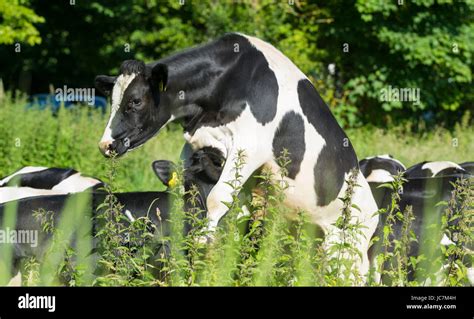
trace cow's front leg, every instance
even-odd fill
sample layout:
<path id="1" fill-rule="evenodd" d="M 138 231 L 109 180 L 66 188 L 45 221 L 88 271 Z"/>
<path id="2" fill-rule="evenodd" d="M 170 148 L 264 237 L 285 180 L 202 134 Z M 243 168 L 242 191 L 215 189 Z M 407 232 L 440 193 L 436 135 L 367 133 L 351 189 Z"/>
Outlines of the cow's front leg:
<path id="1" fill-rule="evenodd" d="M 228 183 L 235 180 L 236 166 L 235 164 L 238 156 L 238 150 L 237 150 L 231 152 L 227 158 L 220 177 L 218 181 L 209 194 L 207 198 L 207 214 L 209 222 L 208 226 L 209 234 L 208 236 L 212 239 L 213 233 L 222 217 L 227 213 L 228 209 L 225 203 L 231 202 L 233 197 L 233 192 L 238 191 Z M 238 182 L 242 185 L 246 182 L 253 172 L 265 163 L 265 161 L 262 157 L 258 158 L 253 154 L 247 154 L 243 149 L 243 162 L 239 169 L 239 173 L 240 177 Z"/>

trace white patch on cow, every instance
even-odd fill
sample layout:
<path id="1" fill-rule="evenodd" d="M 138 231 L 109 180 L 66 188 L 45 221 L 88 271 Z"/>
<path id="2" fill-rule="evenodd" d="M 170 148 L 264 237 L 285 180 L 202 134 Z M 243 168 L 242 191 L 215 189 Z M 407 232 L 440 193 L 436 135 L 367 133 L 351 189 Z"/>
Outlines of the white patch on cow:
<path id="1" fill-rule="evenodd" d="M 287 178 L 286 181 L 288 184 L 288 189 L 286 193 L 288 206 L 292 202 L 300 204 L 294 208 L 302 208 L 312 213 L 317 214 L 316 210 L 317 200 L 314 188 L 314 169 L 321 151 L 326 144 L 324 139 L 307 120 L 306 116 L 302 116 L 305 126 L 305 141 L 313 141 L 310 143 L 305 143 L 305 153 L 300 166 L 300 170 L 294 180 Z M 274 173 L 277 175 L 280 169 L 276 162 L 272 164 Z"/>
<path id="2" fill-rule="evenodd" d="M 184 135 L 184 137 L 188 143 L 192 146 L 193 150 L 198 150 L 203 148 L 207 146 L 216 148 L 221 151 L 224 156 L 227 157 L 228 151 L 232 146 L 232 132 L 225 126 L 211 127 L 207 126 L 203 126 L 196 130 L 195 134 L 191 135 L 186 132 Z"/>
<path id="3" fill-rule="evenodd" d="M 185 140 L 188 142 L 192 139 L 192 135 L 188 132 L 185 132 L 183 135 Z"/>
<path id="4" fill-rule="evenodd" d="M 63 191 L 61 192 L 70 193 L 81 192 L 94 186 L 100 183 L 100 181 L 96 179 L 89 177 L 83 176 L 79 173 L 77 173 L 65 179 L 53 187 L 52 190 Z"/>
<path id="5" fill-rule="evenodd" d="M 237 218 L 237 219 L 241 219 L 241 218 L 250 216 L 251 214 L 247 206 L 245 205 L 244 204 L 241 208 L 241 212 L 238 213 Z"/>
<path id="6" fill-rule="evenodd" d="M 126 217 L 132 222 L 136 221 L 135 220 L 135 219 L 132 214 L 129 210 L 126 210 L 125 213 Z"/>
<path id="7" fill-rule="evenodd" d="M 262 40 L 248 35 L 240 34 L 241 36 L 246 37 L 253 46 L 258 50 L 263 53 L 269 64 L 270 69 L 272 69 L 277 77 L 277 80 L 281 89 L 285 87 L 284 84 L 287 83 L 291 84 L 296 83 L 301 79 L 307 79 L 306 75 L 286 56 L 272 45 Z M 292 102 L 294 103 L 294 99 Z"/>
<path id="8" fill-rule="evenodd" d="M 7 286 L 11 286 L 16 287 L 22 286 L 22 277 L 21 272 L 18 272 L 9 282 L 7 285 Z"/>
<path id="9" fill-rule="evenodd" d="M 472 286 L 473 284 L 474 286 L 474 267 L 471 267 L 467 269 L 467 275 L 468 279 Z"/>
<path id="10" fill-rule="evenodd" d="M 108 142 L 112 143 L 114 141 L 112 137 L 111 125 L 116 113 L 119 109 L 124 93 L 128 86 L 136 76 L 137 74 L 133 73 L 129 75 L 122 74 L 118 76 L 114 85 L 111 97 L 112 101 L 111 104 L 111 113 L 106 127 L 103 135 L 100 142 Z"/>
<path id="11" fill-rule="evenodd" d="M 446 234 L 444 234 L 440 243 L 442 244 L 440 245 L 448 246 L 454 244 L 454 242 L 450 240 Z"/>
<path id="12" fill-rule="evenodd" d="M 42 171 L 48 169 L 48 167 L 44 167 L 26 166 L 28 167 L 24 167 L 12 174 L 8 176 L 1 180 L 0 181 L 0 187 L 3 186 L 7 185 L 10 180 L 14 177 L 21 174 L 25 174 L 30 173 Z"/>
<path id="13" fill-rule="evenodd" d="M 36 196 L 53 195 L 58 195 L 67 194 L 67 192 L 56 190 L 42 189 L 38 189 L 27 187 L 2 187 L 0 190 L 0 204 L 10 201 L 17 200 L 24 198 L 32 197 Z"/>
<path id="14" fill-rule="evenodd" d="M 404 164 L 403 164 L 398 160 L 392 157 L 392 156 L 388 154 L 384 154 L 382 155 L 378 155 L 377 157 L 386 159 L 397 163 L 405 170 L 406 170 L 406 168 Z"/>
<path id="15" fill-rule="evenodd" d="M 392 175 L 387 171 L 383 169 L 376 169 L 372 171 L 370 175 L 366 178 L 367 182 L 382 183 L 390 182 L 394 181 L 394 179 Z"/>
<path id="16" fill-rule="evenodd" d="M 422 167 L 422 171 L 424 169 L 428 169 L 432 172 L 432 176 L 436 176 L 439 172 L 447 168 L 453 168 L 462 169 L 459 165 L 453 162 L 447 161 L 436 161 L 434 162 L 429 162 L 425 163 Z"/>

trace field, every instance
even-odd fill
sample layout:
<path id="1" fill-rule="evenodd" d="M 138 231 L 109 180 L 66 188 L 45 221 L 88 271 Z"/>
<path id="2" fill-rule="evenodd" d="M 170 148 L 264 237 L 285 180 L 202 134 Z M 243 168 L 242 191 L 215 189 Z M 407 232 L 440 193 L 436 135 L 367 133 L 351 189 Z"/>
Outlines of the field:
<path id="1" fill-rule="evenodd" d="M 55 118 L 47 111 L 31 110 L 25 111 L 25 100 L 13 101 L 6 96 L 0 103 L 0 118 L 2 122 L 0 129 L 0 176 L 6 175 L 26 165 L 57 167 L 71 167 L 86 174 L 100 178 L 106 177 L 106 161 L 99 152 L 97 147 L 108 117 L 98 112 L 84 110 L 79 112 L 62 110 Z M 396 126 L 385 129 L 366 127 L 345 130 L 357 153 L 359 160 L 365 157 L 389 153 L 398 159 L 408 167 L 419 162 L 430 160 L 447 160 L 459 163 L 474 159 L 474 127 L 469 125 L 469 118 L 467 114 L 460 123 L 452 131 L 442 128 L 433 128 L 415 133 L 413 128 L 408 126 Z M 138 191 L 163 190 L 163 186 L 157 179 L 151 169 L 151 163 L 158 159 L 178 160 L 184 141 L 181 130 L 177 125 L 161 131 L 159 135 L 139 149 L 126 155 L 121 161 L 114 187 L 118 191 Z"/>
<path id="2" fill-rule="evenodd" d="M 59 285 L 58 278 L 67 278 L 66 285 L 228 285 L 236 286 L 255 285 L 358 285 L 363 282 L 353 271 L 353 259 L 359 254 L 351 249 L 350 239 L 359 229 L 350 223 L 350 219 L 340 221 L 342 227 L 346 227 L 349 240 L 346 246 L 335 247 L 340 250 L 335 259 L 327 260 L 320 243 L 307 226 L 304 214 L 300 214 L 290 228 L 281 217 L 282 207 L 281 186 L 271 184 L 265 173 L 262 178 L 267 191 L 252 203 L 253 212 L 264 212 L 263 217 L 256 213 L 250 218 L 251 232 L 243 235 L 239 230 L 241 220 L 236 217 L 241 211 L 239 200 L 235 198 L 225 229 L 218 233 L 216 241 L 209 248 L 196 240 L 202 235 L 203 221 L 196 219 L 197 213 L 185 214 L 182 209 L 182 191 L 179 186 L 171 190 L 176 199 L 173 206 L 172 231 L 170 257 L 160 260 L 163 266 L 160 276 L 155 276 L 147 258 L 154 252 L 146 239 L 152 236 L 147 229 L 142 233 L 145 221 L 138 220 L 133 230 L 141 240 L 136 245 L 125 248 L 118 246 L 117 234 L 126 231 L 113 221 L 119 208 L 111 199 L 105 203 L 110 209 L 103 232 L 98 235 L 103 244 L 103 252 L 98 263 L 107 270 L 106 275 L 91 277 L 90 269 L 81 267 L 92 261 L 71 248 L 67 234 L 82 230 L 74 216 L 50 231 L 54 236 L 49 253 L 54 257 L 44 265 L 33 261 L 27 265 L 26 284 L 33 284 Z M 0 176 L 7 175 L 24 166 L 72 167 L 81 172 L 108 181 L 115 192 L 165 190 L 150 168 L 153 160 L 162 159 L 177 161 L 184 142 L 179 126 L 171 126 L 141 148 L 118 160 L 106 160 L 100 153 L 97 146 L 108 116 L 88 109 L 62 110 L 53 116 L 49 111 L 25 110 L 25 100 L 14 100 L 7 96 L 0 101 Z M 346 130 L 360 158 L 387 153 L 402 161 L 407 167 L 425 160 L 447 160 L 458 162 L 473 160 L 474 127 L 468 125 L 470 115 L 466 115 L 454 129 L 436 128 L 417 128 L 401 125 L 384 129 L 368 127 Z M 414 260 L 402 262 L 406 256 L 402 251 L 411 241 L 409 231 L 405 242 L 394 243 L 395 254 L 380 256 L 381 260 L 395 258 L 401 266 L 383 270 L 392 278 L 395 285 L 426 285 L 426 279 L 408 281 L 407 276 L 407 264 L 417 264 Z M 451 271 L 437 284 L 464 285 L 466 276 L 465 269 L 459 266 L 460 271 Z M 179 234 L 185 219 L 199 230 L 185 236 Z M 368 280 L 371 285 L 379 285 L 379 282 Z M 0 268 L 0 281 L 5 274 Z M 186 257 L 182 252 L 185 248 L 189 252 Z M 467 189 L 459 189 L 459 195 Z M 453 252 L 442 252 L 448 256 Z M 436 262 L 444 263 L 439 257 Z"/>

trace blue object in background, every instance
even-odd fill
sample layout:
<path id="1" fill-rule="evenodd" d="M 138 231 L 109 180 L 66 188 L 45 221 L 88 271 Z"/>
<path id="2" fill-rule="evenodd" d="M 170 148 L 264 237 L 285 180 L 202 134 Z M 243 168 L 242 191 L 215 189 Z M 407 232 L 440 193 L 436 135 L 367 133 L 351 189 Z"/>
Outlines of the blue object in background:
<path id="1" fill-rule="evenodd" d="M 53 94 L 47 94 L 35 94 L 30 97 L 30 102 L 26 106 L 26 108 L 37 108 L 41 110 L 45 109 L 50 108 L 54 113 L 58 111 L 61 105 L 62 101 L 61 99 L 56 99 L 56 96 Z M 88 101 L 84 101 L 84 99 L 80 96 L 76 96 L 71 100 L 64 101 L 64 108 L 71 108 L 79 104 L 86 105 L 96 109 L 100 109 L 105 114 L 107 103 L 106 98 L 98 96 L 94 97 L 93 105 L 88 104 Z"/>

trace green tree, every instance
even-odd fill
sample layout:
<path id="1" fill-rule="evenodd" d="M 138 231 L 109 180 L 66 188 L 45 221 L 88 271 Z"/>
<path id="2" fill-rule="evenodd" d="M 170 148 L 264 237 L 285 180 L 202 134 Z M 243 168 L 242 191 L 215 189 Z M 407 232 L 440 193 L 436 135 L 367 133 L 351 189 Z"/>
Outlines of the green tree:
<path id="1" fill-rule="evenodd" d="M 39 33 L 34 24 L 45 22 L 43 17 L 37 15 L 32 9 L 28 8 L 29 2 L 28 0 L 0 0 L 0 15 L 1 19 L 0 24 L 0 44 L 11 44 L 15 42 L 24 42 L 30 45 L 33 45 L 41 43 L 41 38 Z"/>
<path id="2" fill-rule="evenodd" d="M 5 17 L 0 24 L 0 34 L 6 30 L 31 30 L 22 37 L 0 36 L 0 75 L 8 90 L 29 87 L 18 83 L 32 83 L 28 93 L 46 92 L 50 83 L 56 86 L 93 86 L 93 79 L 96 74 L 115 73 L 124 59 L 139 59 L 150 62 L 186 48 L 211 40 L 227 32 L 236 31 L 259 37 L 273 44 L 291 59 L 311 80 L 343 125 L 348 126 L 370 122 L 380 125 L 405 119 L 414 120 L 431 113 L 437 119 L 455 123 L 461 114 L 474 105 L 474 88 L 472 84 L 472 58 L 474 50 L 473 0 L 441 0 L 386 1 L 374 0 L 294 0 L 187 1 L 171 0 L 125 0 L 60 2 L 0 0 L 0 13 Z M 381 90 L 387 87 L 420 89 L 420 103 L 381 100 Z M 21 57 L 7 44 L 13 41 L 39 41 L 39 34 L 42 40 L 32 47 L 22 47 Z M 335 73 L 328 71 L 328 64 L 336 65 Z M 345 43 L 348 47 L 347 53 L 343 50 Z M 31 17 L 23 20 L 17 17 Z"/>
<path id="3" fill-rule="evenodd" d="M 474 50 L 474 21 L 473 17 L 474 1 L 436 0 L 391 1 L 367 0 L 317 2 L 329 12 L 329 17 L 334 19 L 332 23 L 321 26 L 318 41 L 319 47 L 333 54 L 325 61 L 335 62 L 339 72 L 339 78 L 348 97 L 348 103 L 357 106 L 359 116 L 367 121 L 408 118 L 430 111 L 436 119 L 446 119 L 448 115 L 455 120 L 459 118 L 458 114 L 473 106 L 474 94 L 472 83 L 472 61 Z M 420 102 L 381 101 L 381 90 L 388 87 L 420 88 Z M 347 53 L 342 50 L 346 43 L 348 47 Z"/>

